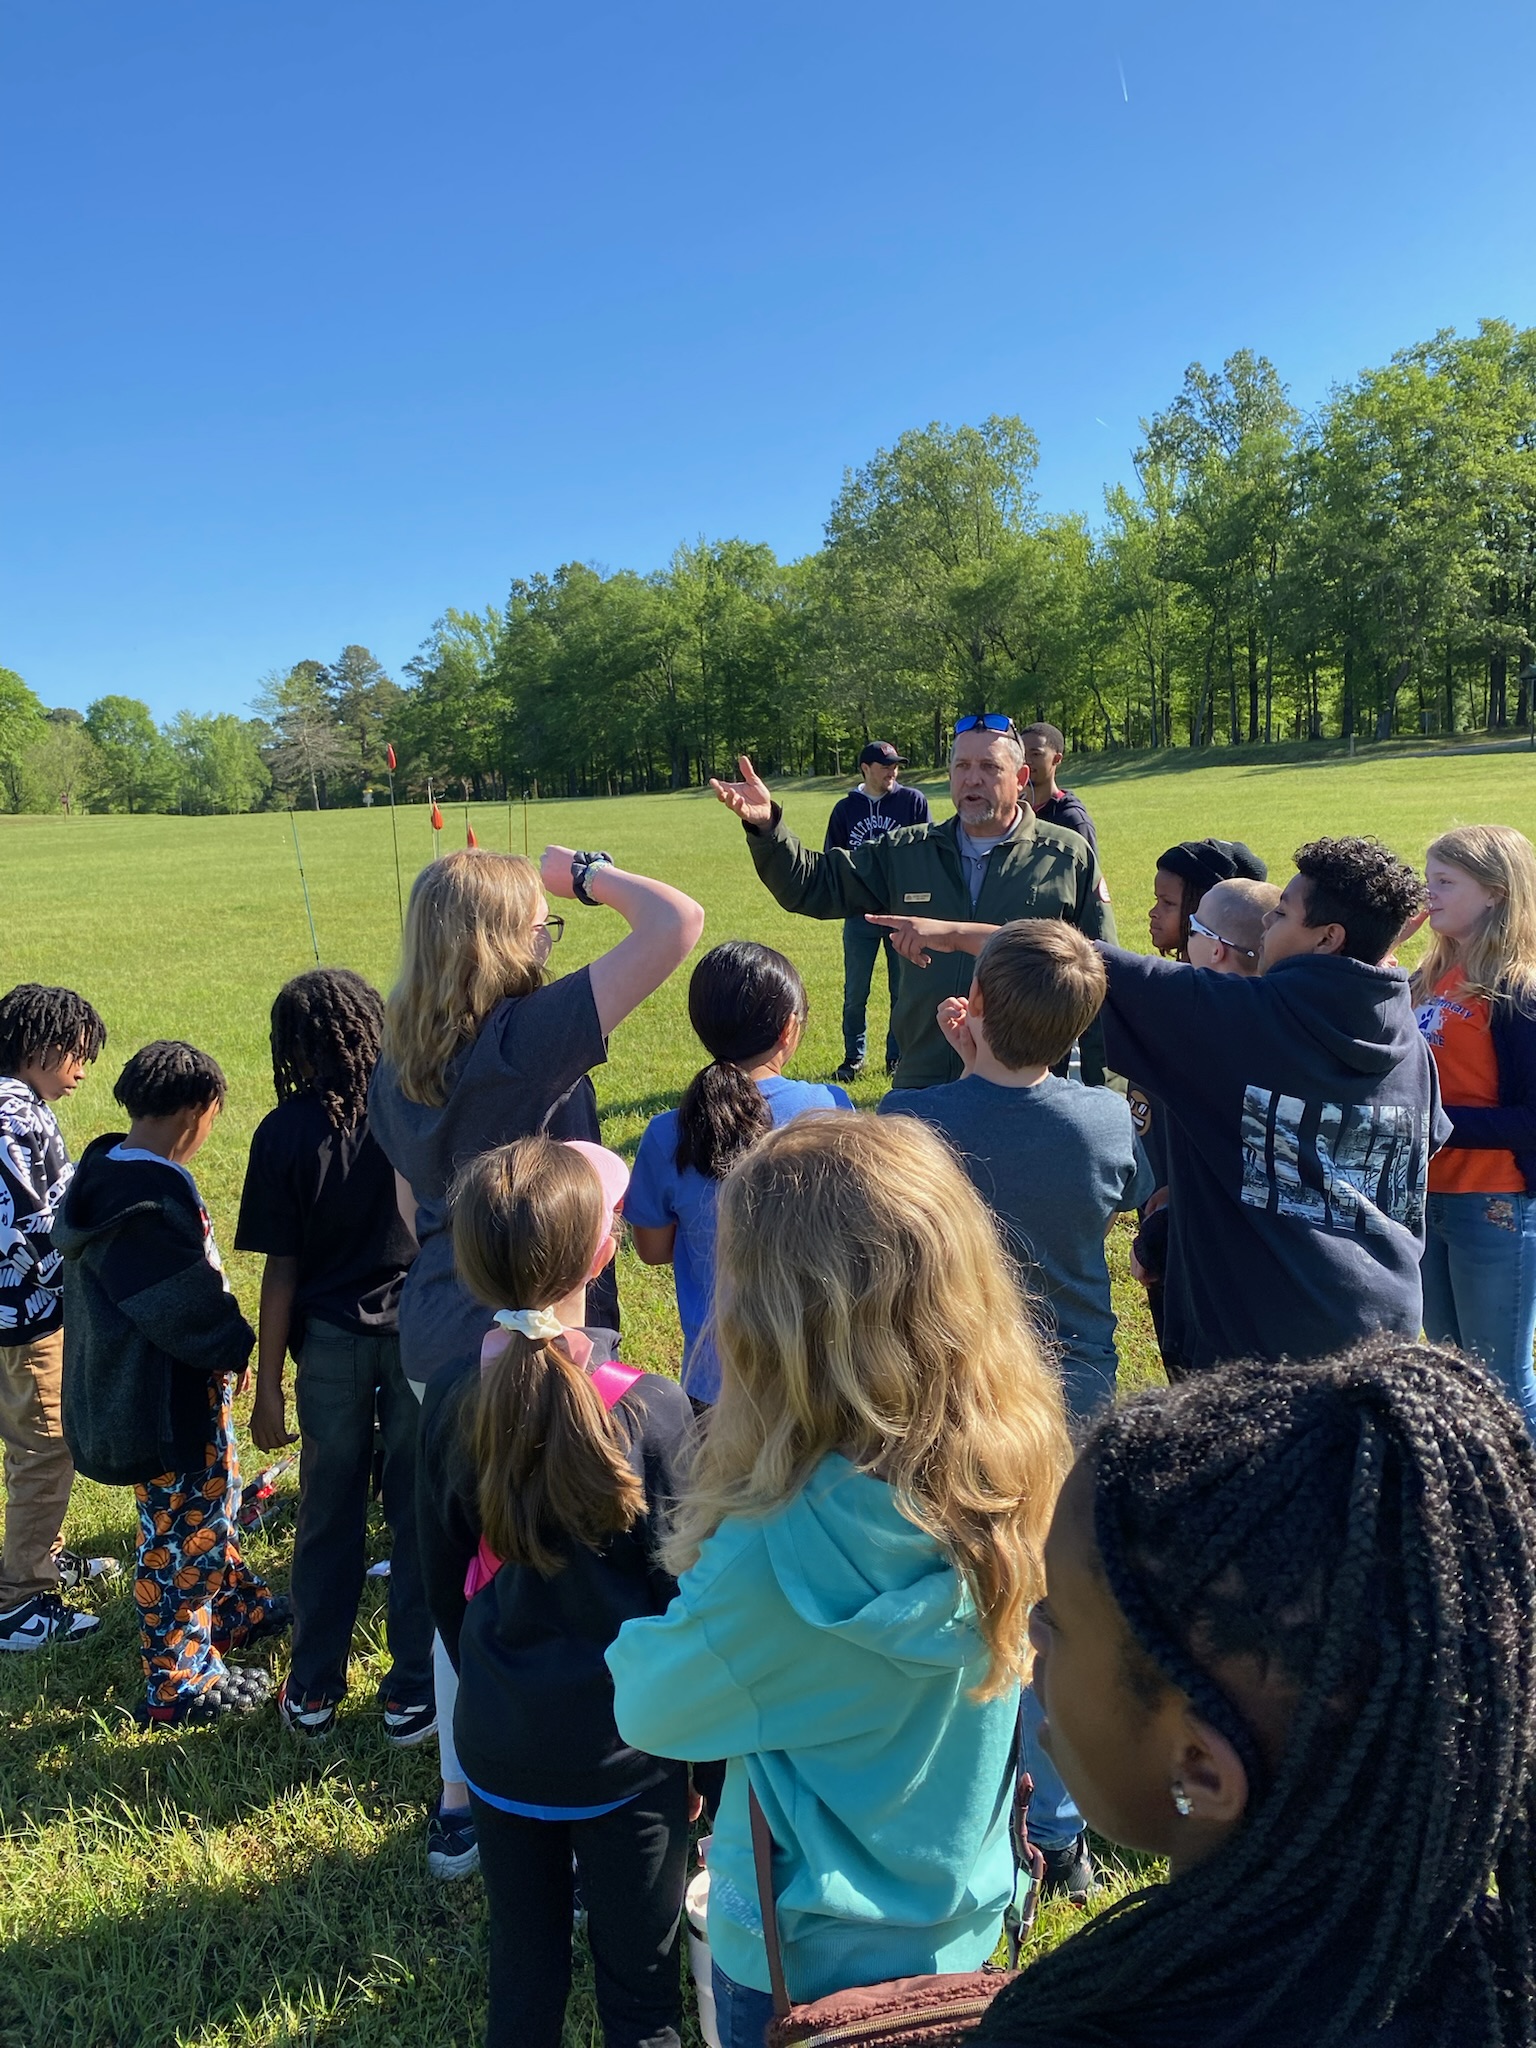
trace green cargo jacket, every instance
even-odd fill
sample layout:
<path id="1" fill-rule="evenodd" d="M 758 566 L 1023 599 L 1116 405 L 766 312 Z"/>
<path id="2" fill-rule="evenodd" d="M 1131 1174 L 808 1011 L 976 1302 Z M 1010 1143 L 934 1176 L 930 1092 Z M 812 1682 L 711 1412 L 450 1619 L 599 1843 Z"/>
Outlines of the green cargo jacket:
<path id="1" fill-rule="evenodd" d="M 1026 803 L 1018 835 L 991 854 L 979 900 L 972 906 L 957 841 L 957 818 L 895 830 L 850 852 L 838 848 L 822 853 L 805 847 L 784 827 L 777 803 L 768 826 L 744 828 L 758 874 L 780 905 L 789 911 L 827 920 L 874 912 L 1000 925 L 1024 917 L 1065 918 L 1091 939 L 1116 940 L 1114 921 L 1095 855 L 1080 835 L 1038 822 Z M 901 962 L 892 1025 L 901 1054 L 894 1086 L 918 1089 L 958 1079 L 962 1067 L 937 1026 L 936 1011 L 943 998 L 968 994 L 976 963 L 968 953 L 934 953 L 926 970 Z M 1087 1083 L 1103 1081 L 1102 1025 L 1096 1021 L 1081 1043 L 1082 1075 Z"/>

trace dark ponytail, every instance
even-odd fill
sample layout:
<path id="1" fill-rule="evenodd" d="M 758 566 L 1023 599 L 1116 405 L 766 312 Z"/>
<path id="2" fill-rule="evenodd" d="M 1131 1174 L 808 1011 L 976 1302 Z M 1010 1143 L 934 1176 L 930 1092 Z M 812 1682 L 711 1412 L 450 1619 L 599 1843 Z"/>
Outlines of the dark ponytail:
<path id="1" fill-rule="evenodd" d="M 701 959 L 691 977 L 688 1000 L 690 1022 L 713 1061 L 691 1081 L 679 1106 L 676 1163 L 680 1171 L 692 1166 L 708 1179 L 721 1179 L 735 1159 L 771 1127 L 771 1115 L 762 1094 L 743 1070 L 773 1050 L 790 1022 L 807 1016 L 806 990 L 798 971 L 783 954 L 754 942 L 737 940 L 718 945 Z"/>

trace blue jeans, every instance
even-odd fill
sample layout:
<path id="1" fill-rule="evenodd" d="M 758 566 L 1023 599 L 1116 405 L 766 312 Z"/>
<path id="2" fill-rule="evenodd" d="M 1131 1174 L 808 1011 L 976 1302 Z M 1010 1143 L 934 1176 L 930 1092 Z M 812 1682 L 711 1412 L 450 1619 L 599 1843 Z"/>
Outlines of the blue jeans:
<path id="1" fill-rule="evenodd" d="M 844 965 L 844 992 L 842 1022 L 845 1062 L 853 1067 L 863 1063 L 866 1053 L 866 1013 L 876 961 L 883 947 L 886 957 L 888 986 L 892 1013 L 895 1006 L 899 968 L 897 957 L 885 932 L 858 917 L 844 920 L 843 939 Z M 899 1048 L 893 1033 L 888 1029 L 886 1041 L 886 1064 L 893 1067 L 899 1056 Z"/>
<path id="2" fill-rule="evenodd" d="M 1536 1434 L 1536 1375 L 1533 1371 L 1533 1343 L 1536 1339 L 1536 1198 L 1528 1194 L 1429 1194 L 1426 1241 L 1422 1264 L 1424 1330 L 1427 1337 L 1475 1353 L 1521 1408 L 1529 1428 Z"/>
<path id="3" fill-rule="evenodd" d="M 1022 1695 L 1021 1740 L 1021 1768 L 1031 1776 L 1035 1788 L 1028 1812 L 1029 1840 L 1044 1851 L 1070 1846 L 1083 1830 L 1083 1819 L 1053 1764 L 1040 1745 L 1037 1733 L 1044 1714 L 1032 1686 L 1026 1686 Z"/>
<path id="4" fill-rule="evenodd" d="M 400 1368 L 398 1337 L 392 1332 L 361 1335 L 311 1317 L 305 1328 L 294 1389 L 301 1441 L 299 1514 L 291 1577 L 294 1614 L 290 1685 L 294 1698 L 309 1705 L 337 1703 L 347 1692 L 347 1664 L 364 1577 L 367 1509 L 377 1430 L 382 1452 L 382 1506 L 393 1538 L 386 1628 L 392 1666 L 380 1690 L 384 1700 L 403 1706 L 430 1703 L 432 1695 L 432 1627 L 417 1544 L 416 1479 L 419 1407 Z"/>
<path id="5" fill-rule="evenodd" d="M 739 1985 L 723 1973 L 718 1963 L 712 1961 L 711 1978 L 721 2048 L 763 2048 L 766 2030 L 775 2015 L 771 1993 Z"/>

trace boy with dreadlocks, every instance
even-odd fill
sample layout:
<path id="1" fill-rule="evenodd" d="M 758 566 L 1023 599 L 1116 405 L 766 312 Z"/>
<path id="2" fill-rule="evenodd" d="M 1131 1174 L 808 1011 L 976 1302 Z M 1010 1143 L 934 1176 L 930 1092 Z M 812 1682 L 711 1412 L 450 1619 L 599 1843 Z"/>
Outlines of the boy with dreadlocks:
<path id="1" fill-rule="evenodd" d="M 432 1627 L 418 1554 L 415 1499 L 419 1406 L 400 1369 L 398 1299 L 417 1244 L 401 1217 L 393 1170 L 368 1129 L 367 1090 L 378 1055 L 383 1003 L 371 985 L 349 969 L 315 969 L 287 982 L 272 1005 L 271 1042 L 276 1105 L 252 1139 L 235 1243 L 238 1249 L 266 1255 L 260 1295 L 257 1386 L 250 1433 L 266 1452 L 290 1443 L 283 1384 L 287 1353 L 297 1360 L 295 1391 L 301 1446 L 299 1519 L 292 1571 L 293 1653 L 278 1705 L 289 1730 L 309 1740 L 331 1734 L 347 1687 L 347 1664 L 365 1568 L 366 1514 L 376 1430 L 382 1442 L 382 1507 L 393 1537 L 388 1606 L 388 1642 L 393 1666 L 379 1689 L 386 1739 L 399 1748 L 425 1740 L 436 1727 L 431 1657 Z"/>
<path id="2" fill-rule="evenodd" d="M 1451 1351 L 1382 1334 L 1332 1359 L 1237 1365 L 1128 1402 L 1090 1436 L 1061 1495 L 1045 1549 L 1047 1593 L 1030 1620 L 1045 1745 L 1093 1826 L 1117 1841 L 1168 1860 L 1170 1881 L 1124 1897 L 1000 1994 L 973 2040 L 1039 2048 L 1112 2043 L 1118 2048 L 1515 2048 L 1536 2040 L 1536 1454 L 1519 1413 L 1480 1366 Z"/>
<path id="3" fill-rule="evenodd" d="M 94 1007 L 71 990 L 28 983 L 13 988 L 0 1002 L 0 1438 L 3 1442 L 6 1506 L 3 1553 L 0 1557 L 0 1651 L 26 1652 L 54 1642 L 78 1641 L 96 1630 L 100 1618 L 66 1604 L 59 1591 L 118 1571 L 115 1559 L 83 1557 L 62 1547 L 61 1532 L 75 1474 L 60 1416 L 63 1356 L 61 1259 L 49 1233 L 73 1170 L 52 1105 L 72 1094 L 106 1042 L 106 1030 Z"/>

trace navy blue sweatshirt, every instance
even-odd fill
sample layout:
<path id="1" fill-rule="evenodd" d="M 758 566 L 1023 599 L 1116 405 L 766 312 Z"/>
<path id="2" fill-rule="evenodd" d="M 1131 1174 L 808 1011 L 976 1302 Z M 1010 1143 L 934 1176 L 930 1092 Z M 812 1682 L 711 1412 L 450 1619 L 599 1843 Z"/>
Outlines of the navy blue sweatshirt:
<path id="1" fill-rule="evenodd" d="M 931 822 L 929 805 L 923 792 L 897 784 L 878 799 L 870 798 L 861 784 L 833 806 L 826 830 L 824 849 L 853 851 L 867 842 L 897 829 Z"/>
<path id="2" fill-rule="evenodd" d="M 1258 979 L 1232 976 L 1101 946 L 1110 981 L 1104 1013 L 1109 1064 L 1164 1102 L 1170 1212 L 1165 1308 L 1165 1347 L 1185 1368 L 1198 1369 L 1234 1358 L 1321 1357 L 1379 1329 L 1417 1338 L 1422 1312 L 1420 1277 L 1428 1158 L 1449 1135 L 1431 1055 L 1418 1030 L 1405 972 L 1330 955 L 1287 958 Z"/>

